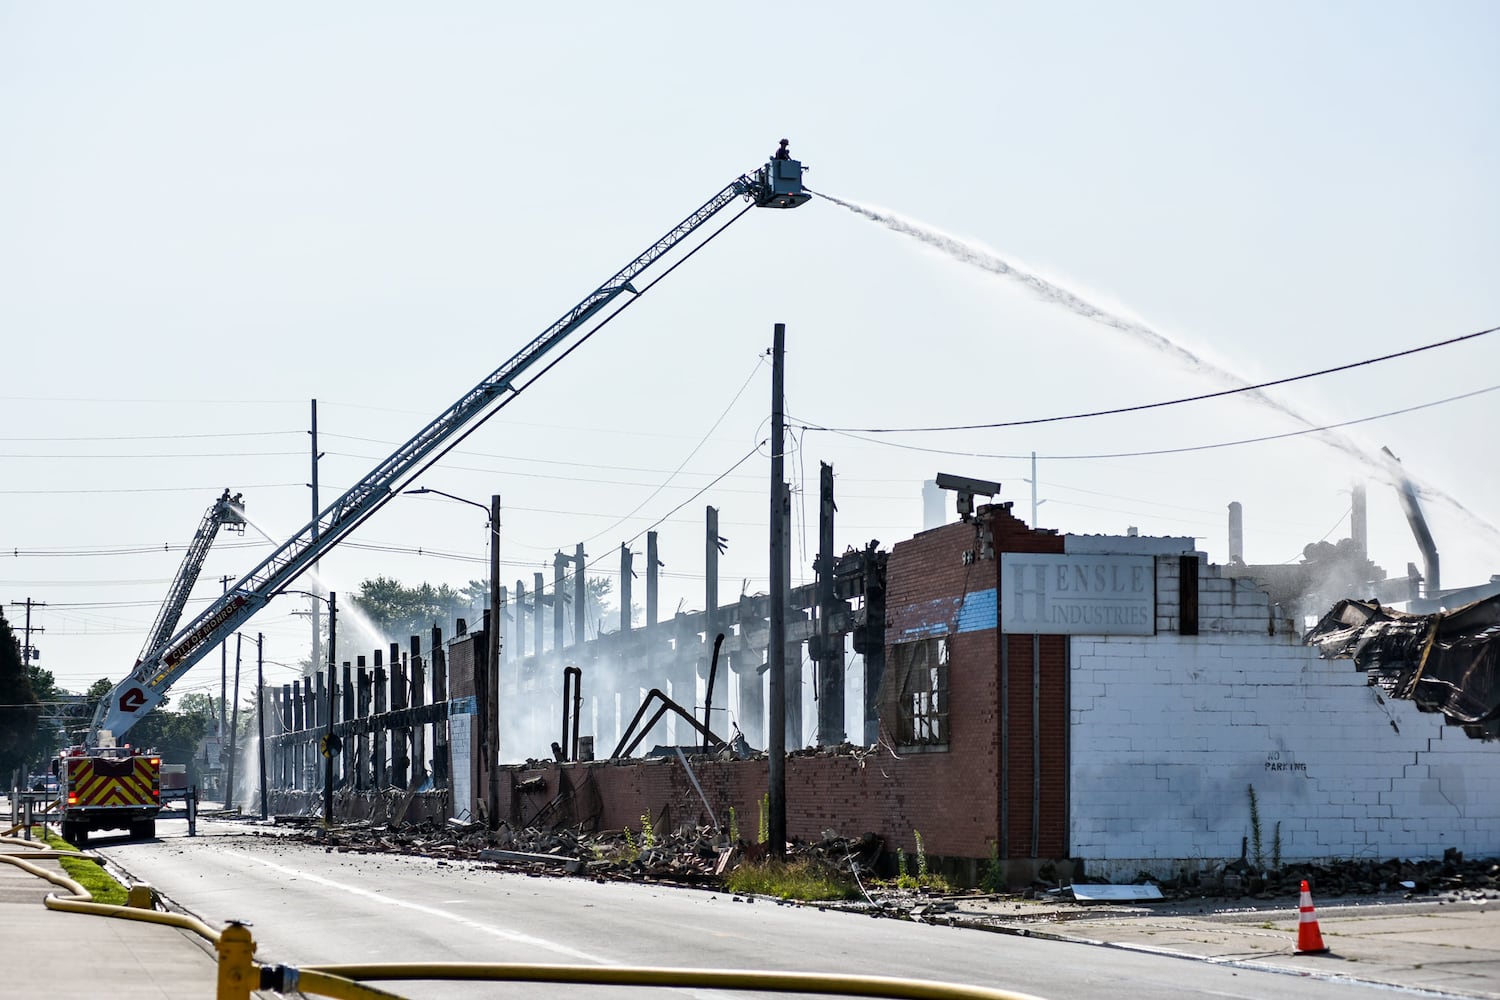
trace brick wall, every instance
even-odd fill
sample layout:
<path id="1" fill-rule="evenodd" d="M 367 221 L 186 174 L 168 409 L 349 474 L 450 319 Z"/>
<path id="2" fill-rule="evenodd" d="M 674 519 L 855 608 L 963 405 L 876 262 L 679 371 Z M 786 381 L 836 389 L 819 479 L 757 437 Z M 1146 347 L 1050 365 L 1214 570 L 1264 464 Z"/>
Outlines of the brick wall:
<path id="1" fill-rule="evenodd" d="M 887 644 L 950 636 L 948 744 L 945 748 L 906 749 L 892 746 L 887 731 L 881 746 L 857 753 L 805 752 L 787 759 L 788 834 L 799 839 L 818 839 L 827 829 L 851 838 L 871 831 L 911 854 L 919 831 L 930 856 L 985 860 L 1003 838 L 1012 858 L 1060 858 L 1067 852 L 1067 640 L 1060 636 L 1040 636 L 1038 670 L 1033 670 L 1033 637 L 1011 636 L 1004 660 L 1010 681 L 1005 687 L 1007 726 L 1001 727 L 1002 660 L 996 610 L 1000 551 L 1061 552 L 1063 540 L 1051 532 L 1034 532 L 1001 505 L 980 510 L 995 551 L 973 559 L 985 543 L 975 523 L 957 523 L 925 532 L 893 547 L 888 568 Z M 765 761 L 691 761 L 709 805 L 696 792 L 681 762 L 674 757 L 510 770 L 512 784 L 540 774 L 546 788 L 515 795 L 512 822 L 528 822 L 568 784 L 572 822 L 592 820 L 605 829 L 639 828 L 642 813 L 673 826 L 706 821 L 709 811 L 724 825 L 733 805 L 742 837 L 755 839 L 767 777 Z M 1033 727 L 1033 689 L 1040 726 Z M 1001 804 L 1002 779 L 1009 797 Z"/>
<path id="2" fill-rule="evenodd" d="M 1348 661 L 1319 659 L 1252 581 L 1224 579 L 1214 567 L 1199 562 L 1200 635 L 1177 635 L 1178 558 L 1157 556 L 1158 633 L 1151 637 L 1074 637 L 1071 646 L 1071 784 L 1072 854 L 1087 859 L 1089 873 L 1124 879 L 1144 869 L 1163 876 L 1240 855 L 1242 837 L 1253 838 L 1248 788 L 1256 790 L 1263 858 L 1270 863 L 1278 823 L 1283 860 L 1438 856 L 1449 846 L 1477 855 L 1500 854 L 1500 751 L 1444 725 L 1441 715 L 1422 715 L 1408 702 L 1384 701 Z"/>

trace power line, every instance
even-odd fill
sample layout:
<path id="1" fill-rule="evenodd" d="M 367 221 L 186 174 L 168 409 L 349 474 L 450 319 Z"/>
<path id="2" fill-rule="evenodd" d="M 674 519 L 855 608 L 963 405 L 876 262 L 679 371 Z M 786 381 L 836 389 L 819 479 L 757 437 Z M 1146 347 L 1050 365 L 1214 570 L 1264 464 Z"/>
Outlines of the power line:
<path id="1" fill-rule="evenodd" d="M 73 495 L 151 494 L 157 494 L 212 491 L 222 488 L 222 484 L 212 486 L 195 486 L 140 488 L 110 488 L 51 490 L 0 489 L 0 495 L 23 495 L 46 496 Z M 303 482 L 287 483 L 242 484 L 244 490 L 253 490 L 292 487 L 304 488 Z"/>
<path id="2" fill-rule="evenodd" d="M 15 443 L 48 443 L 114 441 L 141 441 L 215 439 L 281 436 L 303 436 L 306 431 L 254 431 L 252 432 L 229 432 L 206 434 L 123 435 L 119 436 L 55 436 L 33 437 L 0 437 L 0 442 Z"/>
<path id="3" fill-rule="evenodd" d="M 127 453 L 93 454 L 76 453 L 70 454 L 16 454 L 10 453 L 0 454 L 0 458 L 15 460 L 94 460 L 117 459 L 147 460 L 170 459 L 204 459 L 258 457 L 282 457 L 292 455 L 303 455 L 303 451 L 268 451 L 248 452 L 217 451 L 205 453 Z"/>
<path id="4" fill-rule="evenodd" d="M 878 434 L 897 433 L 915 433 L 1008 428 L 1123 414 L 1177 405 L 1250 392 L 1358 368 L 1459 343 L 1500 331 L 1500 326 L 1487 329 L 1369 359 L 1280 379 L 1176 399 L 1104 410 L 985 424 L 895 428 L 839 428 L 808 424 L 802 429 L 833 432 Z"/>
<path id="5" fill-rule="evenodd" d="M 1051 461 L 1132 458 L 1179 454 L 1217 449 L 1289 438 L 1351 426 L 1440 406 L 1500 390 L 1500 384 L 1486 388 L 1404 408 L 1342 422 L 1304 428 L 1279 434 L 1201 445 L 1176 448 L 1095 454 L 1039 455 L 1034 457 Z M 865 438 L 854 432 L 826 429 L 830 432 L 868 443 L 905 450 L 952 456 L 1012 460 L 1029 460 L 1031 455 L 990 453 L 933 448 Z M 824 430 L 824 428 L 807 427 L 811 430 Z"/>

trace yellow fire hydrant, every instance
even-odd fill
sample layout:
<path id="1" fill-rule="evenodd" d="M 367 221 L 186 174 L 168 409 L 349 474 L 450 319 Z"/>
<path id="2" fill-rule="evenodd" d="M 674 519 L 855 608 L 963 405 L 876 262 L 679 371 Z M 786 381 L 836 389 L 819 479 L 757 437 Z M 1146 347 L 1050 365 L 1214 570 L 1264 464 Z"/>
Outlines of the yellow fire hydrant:
<path id="1" fill-rule="evenodd" d="M 250 1000 L 252 990 L 259 988 L 259 973 L 253 961 L 254 945 L 252 936 L 246 924 L 231 921 L 221 933 L 217 947 L 218 957 L 217 1000 Z"/>

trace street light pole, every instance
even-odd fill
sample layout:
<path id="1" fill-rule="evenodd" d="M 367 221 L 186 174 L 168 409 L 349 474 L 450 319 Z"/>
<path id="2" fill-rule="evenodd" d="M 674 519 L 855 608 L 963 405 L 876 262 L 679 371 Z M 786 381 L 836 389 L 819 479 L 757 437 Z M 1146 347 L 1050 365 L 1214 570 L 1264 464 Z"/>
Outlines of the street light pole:
<path id="1" fill-rule="evenodd" d="M 487 775 L 486 790 L 486 805 L 489 825 L 495 829 L 499 821 L 498 726 L 499 694 L 499 657 L 501 648 L 500 561 L 501 496 L 493 493 L 489 507 L 476 501 L 431 488 L 422 487 L 404 491 L 411 494 L 433 494 L 485 510 L 490 539 L 489 623 L 487 630 L 487 667 L 485 673 L 485 699 L 481 710 L 483 719 L 480 732 L 480 752 L 484 767 L 482 774 Z"/>
<path id="2" fill-rule="evenodd" d="M 267 820 L 266 754 L 264 713 L 265 707 L 263 667 L 263 633 L 257 633 L 257 716 L 259 755 L 260 817 L 262 821 Z"/>

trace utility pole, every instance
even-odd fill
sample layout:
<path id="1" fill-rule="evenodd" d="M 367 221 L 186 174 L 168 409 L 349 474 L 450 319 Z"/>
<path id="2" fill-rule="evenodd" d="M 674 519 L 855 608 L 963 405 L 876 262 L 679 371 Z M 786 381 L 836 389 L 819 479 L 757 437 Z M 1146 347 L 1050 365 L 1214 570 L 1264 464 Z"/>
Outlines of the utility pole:
<path id="1" fill-rule="evenodd" d="M 487 786 L 488 822 L 492 830 L 499 825 L 499 796 L 498 748 L 500 744 L 499 722 L 500 653 L 502 646 L 501 632 L 502 628 L 500 574 L 501 495 L 492 494 L 490 506 L 490 578 L 487 676 L 488 680 L 487 702 L 484 707 L 486 722 L 482 747 L 488 779 Z"/>
<path id="2" fill-rule="evenodd" d="M 238 700 L 242 657 L 242 635 L 236 632 L 236 668 L 234 678 L 233 696 L 234 706 L 232 710 L 229 737 L 229 751 L 223 804 L 226 809 L 230 808 L 234 799 L 234 786 L 236 775 L 236 768 Z"/>
<path id="3" fill-rule="evenodd" d="M 319 452 L 317 400 L 312 398 L 310 435 L 311 441 L 311 481 L 307 484 L 311 492 L 311 544 L 316 548 L 320 535 L 319 462 L 324 453 Z M 317 665 L 321 660 L 321 600 L 315 596 L 310 596 L 312 631 L 312 642 L 310 659 L 311 669 L 315 671 Z M 319 592 L 322 584 L 319 574 L 319 560 L 313 563 L 313 578 L 310 585 L 315 595 Z"/>
<path id="4" fill-rule="evenodd" d="M 23 628 L 23 642 L 21 651 L 23 667 L 28 670 L 32 660 L 37 658 L 36 652 L 31 643 L 32 632 L 44 632 L 45 628 L 38 626 L 33 626 L 31 612 L 34 607 L 43 607 L 48 606 L 43 602 L 35 602 L 28 598 L 24 602 L 16 601 L 10 602 L 12 606 L 25 606 L 25 622 Z"/>
<path id="5" fill-rule="evenodd" d="M 784 374 L 785 325 L 777 322 L 774 326 L 771 415 L 770 552 L 769 620 L 770 628 L 768 651 L 769 672 L 768 777 L 768 858 L 773 861 L 784 860 L 787 829 L 785 768 L 786 738 L 785 672 L 786 668 L 786 598 L 787 582 L 784 573 L 783 551 L 786 547 L 789 500 L 784 481 Z"/>
<path id="6" fill-rule="evenodd" d="M 222 769 L 224 742 L 227 730 L 227 639 L 220 643 L 221 653 L 221 698 L 219 728 L 218 732 L 220 743 L 220 764 Z M 227 595 L 227 585 L 233 578 L 226 574 L 219 579 L 223 588 L 223 593 Z"/>

